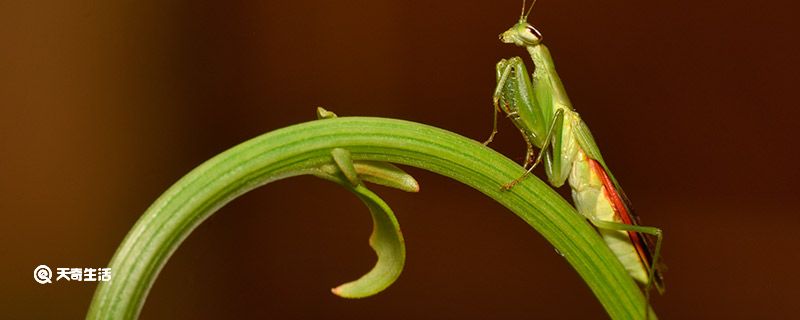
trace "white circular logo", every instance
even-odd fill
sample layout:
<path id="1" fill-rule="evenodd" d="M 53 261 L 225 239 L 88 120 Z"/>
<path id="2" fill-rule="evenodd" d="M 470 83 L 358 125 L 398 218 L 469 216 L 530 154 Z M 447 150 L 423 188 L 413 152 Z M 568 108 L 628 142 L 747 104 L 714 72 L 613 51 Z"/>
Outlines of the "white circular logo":
<path id="1" fill-rule="evenodd" d="M 40 265 L 34 269 L 34 280 L 39 283 L 41 284 L 52 283 L 51 279 L 52 277 L 52 272 L 50 268 L 46 265 Z"/>

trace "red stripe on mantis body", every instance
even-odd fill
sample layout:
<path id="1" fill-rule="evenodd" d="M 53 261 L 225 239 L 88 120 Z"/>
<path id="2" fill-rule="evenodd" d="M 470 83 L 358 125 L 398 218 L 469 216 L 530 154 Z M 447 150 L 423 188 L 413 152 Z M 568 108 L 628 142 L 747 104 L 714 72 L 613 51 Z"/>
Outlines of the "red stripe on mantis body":
<path id="1" fill-rule="evenodd" d="M 610 201 L 616 216 L 620 222 L 631 225 L 638 225 L 638 219 L 633 213 L 626 201 L 627 197 L 621 196 L 621 192 L 612 181 L 609 177 L 604 168 L 599 162 L 593 159 L 588 159 L 591 166 L 591 170 L 601 179 L 604 186 L 604 194 Z M 635 248 L 646 270 L 649 270 L 652 260 L 652 256 L 646 241 L 638 232 L 627 232 L 631 241 Z"/>

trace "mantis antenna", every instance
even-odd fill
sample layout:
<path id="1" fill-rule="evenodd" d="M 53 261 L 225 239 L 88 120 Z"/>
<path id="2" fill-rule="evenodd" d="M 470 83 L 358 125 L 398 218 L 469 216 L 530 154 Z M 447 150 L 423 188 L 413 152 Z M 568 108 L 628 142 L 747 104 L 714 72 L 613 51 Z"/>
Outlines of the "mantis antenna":
<path id="1" fill-rule="evenodd" d="M 525 0 L 523 0 L 523 5 L 522 9 L 524 13 L 525 14 L 520 17 L 524 19 L 522 20 L 527 20 L 527 19 L 533 8 L 537 0 L 533 0 L 527 12 L 524 12 L 525 6 Z"/>

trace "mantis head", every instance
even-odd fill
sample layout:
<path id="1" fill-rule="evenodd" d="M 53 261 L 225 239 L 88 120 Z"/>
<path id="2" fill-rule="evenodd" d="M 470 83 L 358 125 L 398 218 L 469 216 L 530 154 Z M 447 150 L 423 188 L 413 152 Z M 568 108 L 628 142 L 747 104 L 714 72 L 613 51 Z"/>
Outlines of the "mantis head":
<path id="1" fill-rule="evenodd" d="M 531 5 L 526 14 L 524 11 L 525 5 L 525 1 L 523 0 L 522 12 L 518 22 L 499 36 L 500 40 L 504 43 L 512 43 L 518 46 L 534 46 L 539 44 L 542 40 L 542 36 L 540 32 L 527 22 L 527 18 L 530 13 L 535 0 Z"/>

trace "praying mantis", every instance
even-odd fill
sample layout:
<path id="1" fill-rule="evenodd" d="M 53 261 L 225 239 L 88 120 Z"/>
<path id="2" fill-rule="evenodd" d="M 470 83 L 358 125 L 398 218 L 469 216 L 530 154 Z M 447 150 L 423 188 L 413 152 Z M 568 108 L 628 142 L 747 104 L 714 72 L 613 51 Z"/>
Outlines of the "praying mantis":
<path id="1" fill-rule="evenodd" d="M 496 66 L 497 85 L 493 94 L 494 116 L 492 133 L 484 143 L 488 145 L 497 133 L 497 114 L 503 112 L 521 132 L 527 145 L 524 167 L 527 172 L 502 187 L 507 190 L 519 183 L 543 160 L 549 184 L 559 188 L 567 180 L 571 188 L 572 198 L 577 211 L 596 227 L 604 240 L 634 280 L 644 286 L 645 296 L 649 302 L 649 293 L 653 286 L 663 295 L 664 289 L 662 271 L 663 265 L 659 263 L 662 238 L 662 231 L 654 227 L 639 225 L 639 219 L 633 212 L 629 200 L 608 168 L 587 126 L 572 106 L 554 66 L 553 60 L 548 49 L 542 42 L 542 34 L 526 21 L 534 4 L 525 12 L 525 0 L 518 22 L 500 35 L 500 41 L 525 48 L 533 59 L 534 71 L 530 77 L 521 58 L 515 57 L 499 61 Z M 541 151 L 533 160 L 534 146 Z"/>

